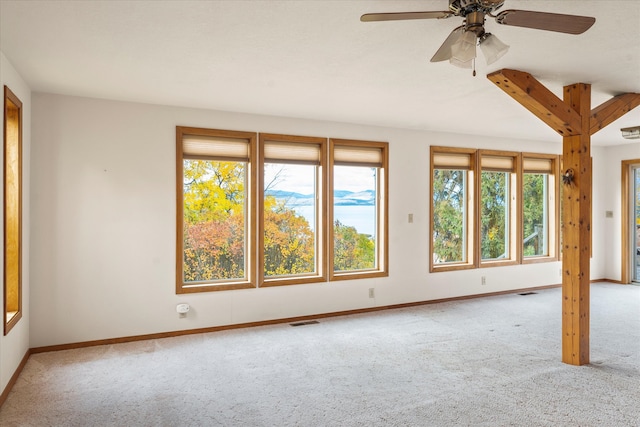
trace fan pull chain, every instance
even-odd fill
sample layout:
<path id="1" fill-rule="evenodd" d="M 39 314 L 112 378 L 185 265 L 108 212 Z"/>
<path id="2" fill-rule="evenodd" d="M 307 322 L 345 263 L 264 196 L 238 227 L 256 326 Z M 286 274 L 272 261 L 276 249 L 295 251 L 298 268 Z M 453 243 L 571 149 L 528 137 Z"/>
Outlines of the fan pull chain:
<path id="1" fill-rule="evenodd" d="M 474 57 L 473 60 L 473 70 L 472 74 L 474 78 L 476 75 L 476 68 L 475 66 L 476 62 Z"/>

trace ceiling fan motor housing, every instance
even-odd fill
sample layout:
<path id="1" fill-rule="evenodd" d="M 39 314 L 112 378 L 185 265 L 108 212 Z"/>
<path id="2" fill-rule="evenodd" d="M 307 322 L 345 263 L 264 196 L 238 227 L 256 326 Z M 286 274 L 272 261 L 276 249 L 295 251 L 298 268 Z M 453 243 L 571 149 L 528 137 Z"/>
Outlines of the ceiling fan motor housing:
<path id="1" fill-rule="evenodd" d="M 470 31 L 476 34 L 477 37 L 481 37 L 485 32 L 484 27 L 485 17 L 485 13 L 481 11 L 475 11 L 477 12 L 472 12 L 466 15 L 465 24 L 465 31 Z"/>
<path id="2" fill-rule="evenodd" d="M 500 8 L 503 4 L 505 0 L 449 0 L 449 9 L 454 15 L 466 17 L 468 14 L 479 11 L 485 13 L 490 13 Z"/>

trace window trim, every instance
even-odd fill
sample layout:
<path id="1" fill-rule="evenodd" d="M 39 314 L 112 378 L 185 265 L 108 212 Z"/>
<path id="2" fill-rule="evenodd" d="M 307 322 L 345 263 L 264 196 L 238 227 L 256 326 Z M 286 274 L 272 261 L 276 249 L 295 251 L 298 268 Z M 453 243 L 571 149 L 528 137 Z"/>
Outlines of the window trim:
<path id="1" fill-rule="evenodd" d="M 524 185 L 524 174 L 528 173 L 524 167 L 525 159 L 544 160 L 549 160 L 552 162 L 549 174 L 549 193 L 553 192 L 555 200 L 548 213 L 548 249 L 549 255 L 532 256 L 524 257 L 524 235 L 522 235 L 521 242 L 521 258 L 520 262 L 523 264 L 531 264 L 544 262 L 559 261 L 560 207 L 561 202 L 560 197 L 560 190 L 559 173 L 560 163 L 558 155 L 531 153 L 526 152 L 521 154 L 523 161 L 522 175 L 523 175 L 522 185 Z M 522 218 L 524 214 L 524 195 L 522 190 L 519 195 L 522 199 L 521 204 L 521 212 Z M 519 222 L 524 225 L 523 218 Z"/>
<path id="2" fill-rule="evenodd" d="M 389 205 L 388 201 L 389 153 L 389 144 L 385 142 L 329 138 L 328 183 L 327 230 L 328 238 L 328 246 L 327 261 L 329 280 L 334 281 L 347 280 L 364 278 L 387 277 L 389 273 L 389 261 L 388 250 L 389 246 L 388 229 L 388 221 Z M 348 147 L 369 149 L 373 148 L 381 150 L 381 165 L 374 165 L 378 168 L 377 191 L 377 235 L 378 241 L 376 245 L 377 268 L 357 271 L 341 272 L 334 272 L 334 196 L 334 175 L 333 171 L 336 164 L 334 153 L 336 147 Z M 356 166 L 374 166 L 366 162 L 360 163 L 350 163 L 341 162 L 337 164 Z"/>
<path id="3" fill-rule="evenodd" d="M 633 169 L 637 166 L 640 166 L 640 158 L 624 160 L 621 161 L 621 255 L 620 259 L 621 273 L 620 283 L 625 284 L 630 284 L 634 276 L 633 269 L 636 268 L 635 261 L 635 255 L 632 255 L 635 247 L 635 243 L 632 237 L 632 231 L 631 227 L 635 216 L 634 196 L 631 189 L 634 177 L 634 173 Z"/>
<path id="4" fill-rule="evenodd" d="M 252 132 L 235 131 L 190 127 L 176 126 L 176 239 L 176 294 L 252 288 L 256 288 L 256 249 L 254 245 L 256 230 L 256 212 L 254 192 L 257 178 L 255 163 L 256 155 L 256 134 Z M 247 176 L 246 191 L 245 245 L 246 269 L 245 274 L 246 280 L 234 281 L 221 281 L 190 284 L 184 284 L 183 257 L 183 222 L 184 208 L 183 185 L 184 180 L 183 159 L 183 137 L 186 135 L 216 137 L 240 139 L 247 139 L 249 146 L 248 150 L 249 157 L 247 164 L 248 171 Z"/>
<path id="5" fill-rule="evenodd" d="M 518 265 L 521 254 L 519 239 L 522 227 L 521 222 L 521 214 L 522 210 L 521 199 L 522 178 L 521 175 L 521 158 L 518 152 L 489 150 L 479 150 L 478 155 L 478 167 L 476 184 L 477 186 L 477 222 L 478 238 L 476 241 L 479 266 L 483 268 L 511 265 Z M 509 182 L 508 194 L 509 198 L 509 211 L 508 226 L 506 232 L 509 245 L 508 250 L 509 257 L 504 259 L 496 259 L 482 260 L 482 238 L 481 234 L 482 226 L 482 213 L 480 207 L 482 203 L 482 194 L 481 190 L 482 178 L 482 172 L 486 170 L 489 171 L 498 171 L 505 172 L 510 174 L 508 178 Z M 510 159 L 511 167 L 507 169 L 502 170 L 490 167 L 485 169 L 482 165 L 482 161 L 483 157 Z"/>
<path id="6" fill-rule="evenodd" d="M 561 221 L 560 214 L 560 178 L 561 156 L 552 154 L 493 150 L 484 150 L 456 147 L 430 146 L 430 196 L 429 207 L 430 211 L 429 246 L 429 273 L 437 272 L 527 264 L 558 261 L 561 257 L 560 244 Z M 473 259 L 465 263 L 448 263 L 444 265 L 435 264 L 433 259 L 434 245 L 433 239 L 434 227 L 433 178 L 435 169 L 438 169 L 435 160 L 437 155 L 444 154 L 464 154 L 470 156 L 472 164 L 470 168 L 473 174 L 473 183 L 469 183 L 467 193 L 469 201 L 467 211 L 474 217 L 467 221 L 473 223 L 474 231 L 467 236 L 467 245 L 471 247 L 473 254 Z M 481 196 L 481 155 L 497 157 L 511 157 L 513 161 L 513 169 L 512 186 L 515 181 L 515 199 L 516 213 L 509 215 L 515 219 L 514 231 L 510 231 L 511 251 L 515 251 L 514 259 L 481 261 L 481 218 L 480 214 Z M 554 185 L 553 192 L 556 201 L 553 212 L 549 211 L 549 228 L 554 227 L 553 231 L 549 230 L 549 256 L 524 257 L 524 244 L 522 236 L 523 224 L 523 188 L 524 176 L 523 159 L 548 159 L 552 161 L 552 172 L 548 175 L 553 175 Z"/>
<path id="7" fill-rule="evenodd" d="M 432 272 L 463 270 L 476 268 L 478 261 L 477 252 L 475 243 L 478 239 L 478 230 L 476 222 L 478 205 L 475 201 L 477 193 L 476 184 L 476 178 L 477 150 L 454 147 L 430 146 L 430 203 L 429 207 L 431 220 L 433 218 L 434 206 L 433 195 L 433 184 L 434 170 L 439 169 L 436 164 L 436 155 L 468 155 L 470 160 L 470 164 L 468 168 L 468 175 L 466 193 L 467 228 L 466 245 L 464 249 L 467 254 L 467 262 L 440 264 L 436 264 L 433 259 L 434 245 L 433 239 L 434 229 L 434 221 L 430 220 L 429 235 L 429 271 Z"/>
<path id="8" fill-rule="evenodd" d="M 383 142 L 287 135 L 226 130 L 181 126 L 176 126 L 176 294 L 194 293 L 240 289 L 256 289 L 267 287 L 389 276 L 388 205 L 389 147 L 387 142 Z M 246 257 L 247 261 L 246 280 L 237 281 L 229 280 L 185 284 L 183 278 L 183 226 L 184 204 L 183 196 L 184 176 L 183 164 L 184 158 L 201 158 L 208 160 L 247 161 L 246 208 Z M 264 279 L 264 210 L 264 147 L 267 140 L 292 144 L 301 143 L 320 144 L 320 163 L 317 180 L 321 188 L 319 197 L 317 242 L 319 259 L 317 275 L 303 275 L 282 276 L 272 279 Z M 333 149 L 336 145 L 357 149 L 380 149 L 380 156 L 355 156 L 353 163 L 342 161 L 337 164 L 379 167 L 377 211 L 378 218 L 377 269 L 335 273 L 331 271 L 333 267 L 333 199 L 332 195 L 333 175 Z M 230 147 L 228 155 L 218 155 L 215 149 L 199 157 L 198 140 L 193 143 L 192 153 L 183 154 L 183 139 L 185 135 L 220 138 L 241 139 L 248 141 L 248 159 L 234 147 Z M 281 163 L 300 164 L 312 164 L 310 159 L 296 160 L 287 156 Z M 380 158 L 380 164 L 372 164 L 373 160 Z M 349 159 L 348 153 L 342 153 Z"/>
<path id="9" fill-rule="evenodd" d="M 3 204 L 3 300 L 3 332 L 6 336 L 22 317 L 23 311 L 22 302 L 23 298 L 22 289 L 22 248 L 23 184 L 22 180 L 23 168 L 22 140 L 23 134 L 22 102 L 5 84 L 4 89 L 3 143 L 3 187 L 4 191 Z M 9 251 L 10 233 L 17 234 L 14 251 Z M 12 199 L 17 202 L 17 218 L 14 217 L 15 211 L 10 209 L 8 199 Z M 8 313 L 15 311 L 9 309 L 9 304 L 17 306 L 17 310 L 8 320 Z M 17 277 L 10 278 L 9 270 L 14 270 Z M 13 151 L 14 157 L 8 155 Z"/>
<path id="10" fill-rule="evenodd" d="M 258 161 L 256 169 L 258 173 L 257 200 L 258 213 L 257 220 L 260 225 L 258 235 L 256 273 L 258 277 L 258 287 L 268 287 L 310 283 L 325 282 L 327 278 L 326 270 L 327 246 L 326 217 L 327 195 L 326 174 L 327 139 L 319 137 L 299 136 L 278 134 L 260 133 L 258 139 Z M 316 212 L 316 274 L 302 274 L 269 278 L 264 278 L 264 181 L 265 147 L 269 141 L 297 144 L 308 144 L 319 145 L 319 152 L 320 156 L 317 174 L 316 199 L 317 203 Z M 305 164 L 306 162 L 291 161 L 290 164 Z"/>

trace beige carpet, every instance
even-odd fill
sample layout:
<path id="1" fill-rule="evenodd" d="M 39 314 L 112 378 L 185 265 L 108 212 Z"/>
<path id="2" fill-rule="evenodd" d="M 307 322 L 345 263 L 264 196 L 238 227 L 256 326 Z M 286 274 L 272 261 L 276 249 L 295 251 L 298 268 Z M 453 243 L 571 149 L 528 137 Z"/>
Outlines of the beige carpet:
<path id="1" fill-rule="evenodd" d="M 592 285 L 591 365 L 576 367 L 560 363 L 561 289 L 551 289 L 524 296 L 516 294 L 325 319 L 316 324 L 293 327 L 287 324 L 33 355 L 0 412 L 1 426 L 478 426 L 640 426 L 640 287 L 605 284 Z"/>

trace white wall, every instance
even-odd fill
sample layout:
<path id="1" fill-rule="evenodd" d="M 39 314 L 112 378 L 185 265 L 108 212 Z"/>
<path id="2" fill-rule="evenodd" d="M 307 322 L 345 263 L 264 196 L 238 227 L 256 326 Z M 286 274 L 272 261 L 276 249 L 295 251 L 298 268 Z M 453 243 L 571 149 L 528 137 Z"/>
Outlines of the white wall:
<path id="1" fill-rule="evenodd" d="M 640 159 L 640 143 L 631 143 L 607 148 L 603 157 L 603 173 L 601 177 L 600 186 L 602 205 L 599 210 L 594 210 L 593 214 L 595 218 L 599 218 L 604 234 L 603 247 L 607 249 L 603 253 L 605 269 L 605 277 L 612 280 L 620 280 L 622 276 L 621 266 L 622 212 L 621 198 L 623 190 L 621 186 L 622 160 Z M 605 211 L 613 211 L 613 218 L 605 218 Z"/>
<path id="2" fill-rule="evenodd" d="M 592 200 L 592 256 L 590 266 L 590 275 L 592 279 L 608 279 L 605 258 L 611 251 L 607 241 L 608 236 L 607 223 L 605 220 L 605 211 L 603 198 L 598 196 L 607 193 L 611 187 L 607 187 L 607 177 L 610 175 L 604 171 L 607 163 L 606 158 L 606 149 L 603 147 L 591 147 L 591 153 L 593 161 L 592 182 L 593 195 Z"/>
<path id="3" fill-rule="evenodd" d="M 474 136 L 425 132 L 172 107 L 166 107 L 44 94 L 33 94 L 32 206 L 31 343 L 33 347 L 249 322 L 514 289 L 560 283 L 560 262 L 428 274 L 429 145 L 444 145 L 537 152 L 561 153 L 561 142 L 516 141 Z M 183 295 L 175 295 L 175 125 L 316 136 L 390 141 L 390 277 L 316 284 Z M 193 307 L 187 318 L 179 319 L 174 305 L 186 301 Z M 376 299 L 368 299 L 369 287 L 376 287 Z M 407 223 L 407 213 L 414 213 L 414 224 Z M 487 285 L 481 286 L 481 276 L 487 276 Z"/>
<path id="4" fill-rule="evenodd" d="M 2 52 L 0 52 L 0 86 L 4 95 L 4 85 L 8 86 L 11 90 L 22 102 L 23 133 L 22 137 L 23 151 L 23 215 L 22 254 L 22 317 L 6 337 L 3 334 L 0 326 L 0 393 L 4 390 L 29 348 L 30 287 L 29 272 L 29 217 L 30 207 L 29 202 L 30 170 L 31 110 L 31 90 L 23 80 Z M 0 261 L 0 284 L 4 276 L 3 263 Z M 0 141 L 4 140 L 4 126 L 0 124 Z M 0 292 L 1 307 L 4 306 L 4 294 Z M 3 164 L 2 153 L 0 149 L 0 165 Z M 3 220 L 3 212 L 0 208 L 0 221 Z M 2 110 L 4 115 L 4 101 L 2 101 Z M 3 239 L 0 239 L 0 246 L 3 246 Z M 0 166 L 0 173 L 3 173 L 2 166 Z"/>

